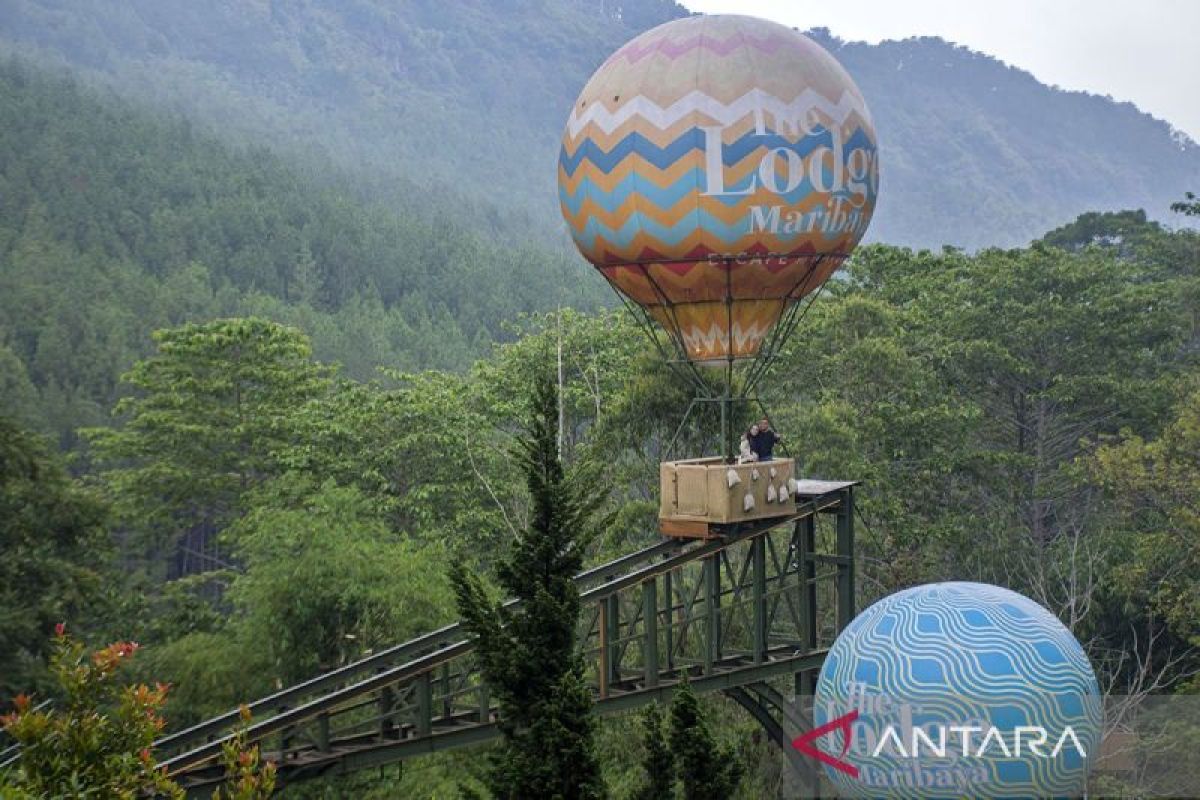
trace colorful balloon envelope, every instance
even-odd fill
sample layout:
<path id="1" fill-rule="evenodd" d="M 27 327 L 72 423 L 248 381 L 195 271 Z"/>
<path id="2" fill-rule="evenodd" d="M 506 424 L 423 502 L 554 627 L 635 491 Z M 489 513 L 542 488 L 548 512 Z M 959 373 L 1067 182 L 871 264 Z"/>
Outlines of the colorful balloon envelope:
<path id="1" fill-rule="evenodd" d="M 863 97 L 851 78 L 830 54 L 805 35 L 775 23 L 745 16 L 696 16 L 667 23 L 638 36 L 611 56 L 590 79 L 570 113 L 560 153 L 558 176 L 562 214 L 580 251 L 618 290 L 660 322 L 692 362 L 713 364 L 754 357 L 785 310 L 819 288 L 841 265 L 864 234 L 875 206 L 879 178 L 876 137 Z"/>

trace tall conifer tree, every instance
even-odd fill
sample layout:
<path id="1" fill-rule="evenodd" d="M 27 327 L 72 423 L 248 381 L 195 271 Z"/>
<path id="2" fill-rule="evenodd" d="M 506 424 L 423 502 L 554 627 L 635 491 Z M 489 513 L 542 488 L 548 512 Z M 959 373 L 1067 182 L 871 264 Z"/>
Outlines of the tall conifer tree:
<path id="1" fill-rule="evenodd" d="M 583 664 L 576 647 L 576 628 L 581 602 L 572 577 L 582 568 L 584 548 L 596 530 L 595 517 L 606 493 L 598 489 L 594 468 L 580 467 L 567 474 L 557 454 L 557 391 L 551 375 L 545 374 L 534 386 L 531 419 L 513 450 L 514 459 L 525 475 L 532 504 L 529 527 L 515 539 L 496 570 L 503 593 L 520 602 L 507 608 L 491 599 L 478 578 L 459 562 L 451 574 L 464 627 L 477 638 L 476 648 L 483 675 L 499 702 L 502 743 L 494 752 L 487 782 L 494 797 L 521 800 L 529 798 L 585 800 L 606 795 L 593 744 L 595 723 L 590 692 L 583 678 Z"/>
<path id="2" fill-rule="evenodd" d="M 727 800 L 732 797 L 743 775 L 744 768 L 732 749 L 720 747 L 713 736 L 694 692 L 685 680 L 674 692 L 670 716 L 670 747 L 677 764 L 678 775 L 682 783 L 684 800 Z"/>
<path id="3" fill-rule="evenodd" d="M 136 363 L 122 379 L 137 391 L 119 402 L 114 413 L 125 420 L 121 427 L 85 430 L 122 523 L 145 533 L 149 547 L 161 547 L 175 565 L 167 574 L 185 575 L 217 567 L 223 562 L 216 552 L 216 534 L 241 514 L 246 492 L 284 471 L 276 462 L 276 450 L 292 440 L 287 417 L 305 402 L 324 393 L 331 384 L 330 369 L 313 362 L 310 341 L 301 331 L 256 317 L 189 324 L 156 332 L 157 353 Z"/>
<path id="4" fill-rule="evenodd" d="M 669 747 L 663 712 L 656 701 L 646 706 L 641 716 L 641 734 L 642 764 L 646 774 L 643 782 L 633 796 L 635 800 L 670 800 L 674 797 L 675 775 L 675 764 L 674 757 Z"/>

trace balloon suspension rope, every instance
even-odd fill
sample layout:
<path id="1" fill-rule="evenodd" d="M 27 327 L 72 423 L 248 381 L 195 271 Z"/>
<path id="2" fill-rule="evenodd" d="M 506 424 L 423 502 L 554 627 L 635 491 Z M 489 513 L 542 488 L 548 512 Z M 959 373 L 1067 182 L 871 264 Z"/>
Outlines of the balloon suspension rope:
<path id="1" fill-rule="evenodd" d="M 658 335 L 653 318 L 645 307 L 632 301 L 622 292 L 608 275 L 604 275 L 631 315 L 652 342 L 668 367 L 678 378 L 691 385 L 697 394 L 691 399 L 683 417 L 664 452 L 664 458 L 669 461 L 677 442 L 697 405 L 706 402 L 718 402 L 720 409 L 720 448 L 724 460 L 729 464 L 735 460 L 733 423 L 735 405 L 740 402 L 756 404 L 768 422 L 771 416 L 755 390 L 782 351 L 783 346 L 806 316 L 826 286 L 821 286 L 804 300 L 785 301 L 785 310 L 761 348 L 758 356 L 746 372 L 740 393 L 734 393 L 733 320 L 732 263 L 726 263 L 726 328 L 729 338 L 722 388 L 716 396 L 713 387 L 687 355 L 686 345 L 677 333 L 680 329 L 675 307 L 649 271 L 647 264 L 640 264 L 642 275 L 658 297 L 659 305 L 675 324 L 665 330 L 676 352 L 676 357 L 672 357 Z M 825 260 L 836 255 L 822 255 L 815 258 L 808 269 L 785 297 L 791 297 L 815 274 Z M 790 456 L 788 445 L 781 442 L 782 451 Z"/>

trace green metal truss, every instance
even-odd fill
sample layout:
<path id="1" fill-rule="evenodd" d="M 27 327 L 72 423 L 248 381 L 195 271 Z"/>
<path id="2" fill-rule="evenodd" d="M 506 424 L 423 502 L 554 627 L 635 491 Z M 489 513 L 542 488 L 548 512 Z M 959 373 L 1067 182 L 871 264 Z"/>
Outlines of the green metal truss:
<path id="1" fill-rule="evenodd" d="M 788 753 L 783 730 L 797 728 L 793 705 L 768 682 L 792 675 L 796 694 L 811 694 L 828 646 L 855 614 L 854 482 L 810 482 L 810 491 L 799 493 L 793 514 L 729 527 L 718 540 L 668 540 L 577 575 L 583 604 L 578 637 L 600 714 L 612 714 L 666 698 L 685 675 L 697 692 L 723 691 L 748 710 Z M 246 731 L 247 741 L 259 744 L 265 757 L 277 763 L 280 784 L 397 762 L 411 757 L 485 742 L 499 735 L 490 689 L 481 679 L 472 643 L 456 623 L 249 704 L 255 721 Z M 220 749 L 240 721 L 236 710 L 163 738 L 154 745 L 161 763 L 195 796 L 206 796 L 221 778 Z M 795 768 L 810 781 L 816 778 L 799 762 Z"/>

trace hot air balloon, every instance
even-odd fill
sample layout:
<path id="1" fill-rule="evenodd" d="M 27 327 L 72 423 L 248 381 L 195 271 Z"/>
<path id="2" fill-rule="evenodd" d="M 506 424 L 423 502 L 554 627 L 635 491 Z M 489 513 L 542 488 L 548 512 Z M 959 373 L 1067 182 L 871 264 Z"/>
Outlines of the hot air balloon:
<path id="1" fill-rule="evenodd" d="M 558 172 L 561 212 L 579 250 L 615 288 L 665 329 L 689 363 L 714 366 L 767 354 L 777 346 L 770 335 L 792 307 L 819 288 L 842 263 L 864 234 L 875 205 L 878 182 L 877 141 L 864 98 L 850 77 L 827 51 L 803 34 L 772 22 L 745 16 L 693 16 L 656 27 L 619 48 L 591 77 L 571 110 L 562 142 Z"/>
<path id="2" fill-rule="evenodd" d="M 875 206 L 879 177 L 876 137 L 863 95 L 831 54 L 805 35 L 778 24 L 744 15 L 693 16 L 660 25 L 623 45 L 591 77 L 570 112 L 560 151 L 558 175 L 561 212 L 577 247 L 648 326 L 655 322 L 668 334 L 678 357 L 668 361 L 685 367 L 702 394 L 694 401 L 720 401 L 726 461 L 732 458 L 731 404 L 745 400 L 802 315 L 806 302 L 843 263 L 864 234 Z M 714 393 L 705 367 L 724 366 L 724 387 Z M 735 387 L 734 363 L 747 366 Z"/>

